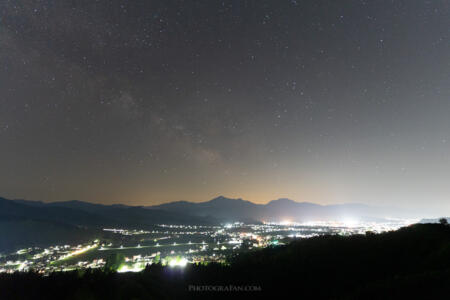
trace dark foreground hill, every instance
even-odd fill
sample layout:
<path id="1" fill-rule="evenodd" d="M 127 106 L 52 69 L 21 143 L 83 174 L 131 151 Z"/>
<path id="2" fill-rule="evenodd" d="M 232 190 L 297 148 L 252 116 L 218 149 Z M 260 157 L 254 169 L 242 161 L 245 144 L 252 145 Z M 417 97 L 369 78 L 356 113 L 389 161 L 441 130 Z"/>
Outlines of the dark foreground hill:
<path id="1" fill-rule="evenodd" d="M 287 295 L 296 299 L 433 299 L 439 296 L 443 299 L 447 299 L 450 291 L 450 226 L 438 224 L 417 224 L 394 232 L 343 237 L 339 236 L 326 236 L 296 241 L 288 245 L 245 253 L 233 258 L 228 266 L 212 264 L 205 266 L 190 266 L 182 270 L 153 265 L 140 273 L 119 274 L 101 271 L 80 273 L 76 272 L 55 274 L 48 277 L 41 277 L 35 274 L 0 275 L 0 289 L 3 299 L 188 299 L 244 298 L 248 299 L 261 298 L 282 298 Z M 253 291 L 235 291 L 249 289 Z"/>

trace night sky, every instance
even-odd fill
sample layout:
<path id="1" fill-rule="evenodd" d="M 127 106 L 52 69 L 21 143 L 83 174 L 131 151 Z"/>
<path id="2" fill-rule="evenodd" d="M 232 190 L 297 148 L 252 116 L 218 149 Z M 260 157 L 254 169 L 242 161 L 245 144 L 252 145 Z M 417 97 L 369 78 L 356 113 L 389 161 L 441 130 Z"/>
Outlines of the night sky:
<path id="1" fill-rule="evenodd" d="M 222 194 L 261 203 L 281 197 L 324 204 L 354 202 L 450 212 L 450 0 L 421 1 L 251 0 L 145 0 L 123 1 L 113 0 L 1 0 L 0 5 L 0 195 L 6 197 L 50 201 L 79 199 L 92 202 L 148 205 L 177 200 L 205 201 Z"/>

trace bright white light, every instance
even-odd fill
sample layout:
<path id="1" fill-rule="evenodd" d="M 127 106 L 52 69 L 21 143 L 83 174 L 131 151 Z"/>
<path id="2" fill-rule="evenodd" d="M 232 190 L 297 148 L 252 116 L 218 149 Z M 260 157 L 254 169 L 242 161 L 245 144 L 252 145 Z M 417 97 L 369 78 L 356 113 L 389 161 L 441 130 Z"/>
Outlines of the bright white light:
<path id="1" fill-rule="evenodd" d="M 354 219 L 350 218 L 347 218 L 343 220 L 343 224 L 347 227 L 354 227 L 358 225 L 358 221 Z"/>
<path id="2" fill-rule="evenodd" d="M 188 262 L 186 258 L 183 258 L 179 259 L 171 259 L 168 264 L 171 267 L 184 267 L 186 266 Z"/>
<path id="3" fill-rule="evenodd" d="M 126 265 L 122 265 L 117 271 L 119 273 L 134 272 L 138 272 L 142 271 L 145 267 L 140 263 L 136 263 L 131 266 Z"/>
<path id="4" fill-rule="evenodd" d="M 279 224 L 284 226 L 292 224 L 293 223 L 289 220 L 282 220 L 284 221 L 280 222 L 281 223 Z"/>
<path id="5" fill-rule="evenodd" d="M 233 239 L 228 242 L 230 244 L 241 244 L 242 242 L 242 240 Z"/>

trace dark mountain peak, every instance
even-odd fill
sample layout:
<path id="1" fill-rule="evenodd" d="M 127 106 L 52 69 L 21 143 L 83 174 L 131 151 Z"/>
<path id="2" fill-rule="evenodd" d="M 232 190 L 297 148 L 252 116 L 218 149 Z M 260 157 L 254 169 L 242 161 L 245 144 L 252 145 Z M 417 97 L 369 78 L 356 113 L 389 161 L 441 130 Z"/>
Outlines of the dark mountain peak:
<path id="1" fill-rule="evenodd" d="M 238 207 L 249 206 L 253 207 L 258 205 L 252 202 L 238 198 L 237 199 L 229 198 L 223 196 L 219 196 L 209 201 L 200 203 L 198 204 L 203 205 L 210 207 L 210 206 L 219 207 Z"/>
<path id="2" fill-rule="evenodd" d="M 274 200 L 270 201 L 267 205 L 269 206 L 278 205 L 285 205 L 283 206 L 289 205 L 305 207 L 307 206 L 310 207 L 316 207 L 321 206 L 321 205 L 309 202 L 298 202 L 294 200 L 287 198 L 281 198 Z"/>
<path id="3" fill-rule="evenodd" d="M 70 200 L 66 201 L 54 202 L 55 203 L 59 203 L 74 204 L 95 204 L 93 203 L 87 202 L 79 200 Z"/>
<path id="4" fill-rule="evenodd" d="M 95 204 L 93 203 L 77 200 L 68 200 L 66 201 L 59 201 L 48 203 L 51 204 L 55 205 L 60 204 Z"/>
<path id="5" fill-rule="evenodd" d="M 6 201 L 13 201 L 14 203 L 27 204 L 25 205 L 40 206 L 45 205 L 45 203 L 41 201 L 28 200 L 22 199 L 16 199 L 10 200 L 12 199 L 1 198 L 0 196 L 0 199 L 2 199 Z"/>
<path id="6" fill-rule="evenodd" d="M 297 203 L 297 202 L 288 198 L 278 198 L 280 199 L 273 200 L 268 203 Z"/>
<path id="7" fill-rule="evenodd" d="M 286 198 L 278 198 L 280 199 L 273 200 L 266 204 L 268 206 L 273 206 L 284 205 L 282 206 L 291 205 L 295 205 L 299 204 L 299 203 L 293 200 Z"/>
<path id="8" fill-rule="evenodd" d="M 209 201 L 222 201 L 235 200 L 231 198 L 230 198 L 220 195 L 221 196 L 216 197 Z"/>
<path id="9" fill-rule="evenodd" d="M 185 204 L 189 204 L 193 203 L 185 200 L 180 200 L 178 201 L 170 202 L 170 203 Z M 162 204 L 166 204 L 168 203 L 164 203 Z"/>
<path id="10" fill-rule="evenodd" d="M 210 202 L 228 202 L 243 201 L 241 198 L 235 199 L 231 198 L 227 198 L 227 197 L 220 195 L 222 196 L 219 196 L 209 201 Z"/>
<path id="11" fill-rule="evenodd" d="M 97 208 L 101 208 L 106 207 L 105 205 L 86 202 L 78 200 L 71 200 L 67 201 L 62 201 L 49 203 L 50 206 L 62 207 L 78 209 L 84 209 L 82 210 Z"/>

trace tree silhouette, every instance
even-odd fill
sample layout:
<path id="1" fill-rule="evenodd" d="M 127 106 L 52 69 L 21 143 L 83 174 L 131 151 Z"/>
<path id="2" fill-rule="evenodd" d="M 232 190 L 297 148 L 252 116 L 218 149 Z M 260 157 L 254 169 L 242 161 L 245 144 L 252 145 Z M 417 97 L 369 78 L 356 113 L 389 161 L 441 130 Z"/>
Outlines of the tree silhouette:
<path id="1" fill-rule="evenodd" d="M 448 225 L 448 222 L 446 218 L 441 218 L 440 220 L 439 218 L 439 223 L 443 225 Z"/>
<path id="2" fill-rule="evenodd" d="M 123 254 L 119 253 L 114 253 L 110 255 L 109 255 L 106 261 L 105 267 L 104 267 L 106 271 L 113 271 L 113 272 L 117 271 L 122 264 L 125 260 L 125 258 Z"/>

